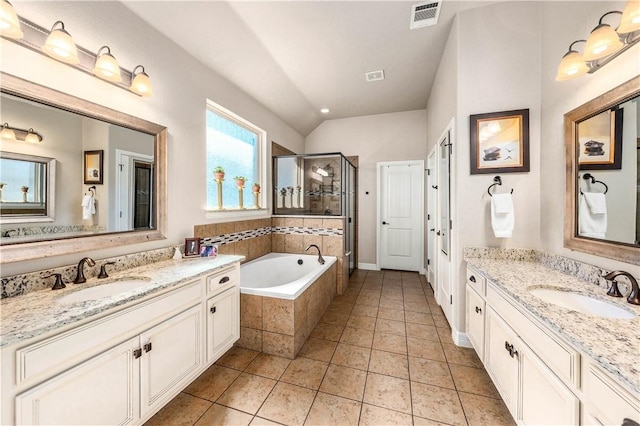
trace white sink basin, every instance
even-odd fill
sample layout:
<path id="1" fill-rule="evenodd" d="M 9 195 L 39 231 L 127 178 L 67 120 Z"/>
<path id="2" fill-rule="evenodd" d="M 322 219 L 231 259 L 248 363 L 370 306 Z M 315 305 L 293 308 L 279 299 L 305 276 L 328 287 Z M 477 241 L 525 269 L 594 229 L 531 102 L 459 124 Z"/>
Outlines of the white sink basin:
<path id="1" fill-rule="evenodd" d="M 529 290 L 530 293 L 547 302 L 572 310 L 591 315 L 608 318 L 623 319 L 631 319 L 636 317 L 636 314 L 615 305 L 573 292 L 547 288 L 534 288 Z"/>
<path id="2" fill-rule="evenodd" d="M 125 278 L 92 287 L 90 287 L 77 291 L 61 297 L 56 300 L 57 303 L 68 304 L 103 298 L 126 292 L 146 284 L 150 282 L 150 279 L 142 277 L 135 277 L 133 278 Z"/>

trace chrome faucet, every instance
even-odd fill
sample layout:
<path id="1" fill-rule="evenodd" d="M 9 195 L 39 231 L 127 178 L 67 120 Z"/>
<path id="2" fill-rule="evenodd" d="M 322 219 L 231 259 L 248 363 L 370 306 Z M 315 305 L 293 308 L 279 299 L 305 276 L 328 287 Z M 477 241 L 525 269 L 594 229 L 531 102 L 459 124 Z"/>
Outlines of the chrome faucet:
<path id="1" fill-rule="evenodd" d="M 325 261 L 321 254 L 320 248 L 316 245 L 314 244 L 310 244 L 305 250 L 305 252 L 309 250 L 310 248 L 314 247 L 317 249 L 318 253 L 318 262 L 322 265 L 326 264 L 325 263 Z"/>
<path id="2" fill-rule="evenodd" d="M 86 279 L 84 275 L 84 266 L 85 262 L 91 267 L 95 266 L 95 261 L 92 259 L 88 257 L 83 257 L 79 262 L 77 268 L 77 274 L 73 282 L 73 283 L 78 284 L 87 282 L 86 281 Z"/>
<path id="3" fill-rule="evenodd" d="M 603 276 L 604 279 L 612 281 L 611 287 L 607 293 L 609 295 L 615 297 L 623 297 L 618 288 L 618 284 L 615 278 L 622 275 L 628 278 L 631 284 L 631 290 L 627 298 L 627 302 L 636 305 L 640 305 L 640 293 L 639 286 L 637 281 L 630 273 L 623 271 L 613 271 Z"/>

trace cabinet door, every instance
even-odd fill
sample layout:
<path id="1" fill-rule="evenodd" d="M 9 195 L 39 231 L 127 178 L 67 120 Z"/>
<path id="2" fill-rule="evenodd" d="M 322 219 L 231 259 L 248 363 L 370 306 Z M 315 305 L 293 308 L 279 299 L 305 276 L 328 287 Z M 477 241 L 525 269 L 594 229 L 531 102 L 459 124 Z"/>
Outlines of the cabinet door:
<path id="1" fill-rule="evenodd" d="M 134 355 L 134 351 L 139 348 L 139 339 L 135 337 L 62 374 L 55 377 L 32 389 L 16 396 L 16 423 L 20 425 L 125 425 L 136 421 L 139 417 L 139 361 Z"/>
<path id="2" fill-rule="evenodd" d="M 485 366 L 496 387 L 513 417 L 516 418 L 517 408 L 517 397 L 519 378 L 519 364 L 517 352 L 522 345 L 520 340 L 510 327 L 489 307 L 487 307 L 486 318 L 486 329 Z"/>
<path id="3" fill-rule="evenodd" d="M 239 339 L 239 289 L 234 287 L 207 301 L 207 363 L 212 362 L 233 345 L 233 343 Z"/>
<path id="4" fill-rule="evenodd" d="M 484 361 L 484 338 L 485 316 L 485 302 L 471 287 L 467 286 L 466 291 L 466 316 L 465 320 L 466 326 L 466 332 L 468 337 L 476 351 L 481 361 Z"/>
<path id="5" fill-rule="evenodd" d="M 202 310 L 201 305 L 197 305 L 169 319 L 140 335 L 140 342 L 142 346 L 141 369 L 141 414 L 144 418 L 149 411 L 159 407 L 176 394 L 199 372 L 202 365 L 203 354 L 202 337 Z"/>
<path id="6" fill-rule="evenodd" d="M 579 400 L 555 375 L 541 360 L 526 347 L 521 347 L 519 351 L 521 383 L 521 395 L 519 419 L 522 425 L 579 425 Z"/>

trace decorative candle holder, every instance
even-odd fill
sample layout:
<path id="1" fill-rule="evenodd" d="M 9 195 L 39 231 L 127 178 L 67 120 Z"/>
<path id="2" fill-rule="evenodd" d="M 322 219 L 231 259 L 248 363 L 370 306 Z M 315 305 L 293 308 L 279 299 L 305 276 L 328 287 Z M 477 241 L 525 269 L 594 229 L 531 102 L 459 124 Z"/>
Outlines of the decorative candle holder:
<path id="1" fill-rule="evenodd" d="M 21 190 L 23 197 L 23 202 L 26 203 L 27 201 L 27 194 L 29 189 L 30 188 L 26 186 L 22 186 L 21 189 Z"/>
<path id="2" fill-rule="evenodd" d="M 236 176 L 235 178 L 236 184 L 238 191 L 239 203 L 239 207 L 240 209 L 244 209 L 243 196 L 243 191 L 245 186 L 246 178 L 242 176 Z"/>
<path id="3" fill-rule="evenodd" d="M 220 166 L 214 167 L 214 179 L 217 184 L 217 197 L 218 209 L 223 209 L 223 200 L 222 183 L 224 180 L 225 173 L 223 168 Z"/>
<path id="4" fill-rule="evenodd" d="M 3 190 L 6 185 L 6 183 L 0 182 L 0 202 L 4 201 L 3 200 L 2 195 Z"/>
<path id="5" fill-rule="evenodd" d="M 294 188 L 291 186 L 290 186 L 286 189 L 288 189 L 290 202 L 290 207 L 292 208 L 294 207 L 293 200 Z"/>
<path id="6" fill-rule="evenodd" d="M 297 207 L 300 208 L 302 207 L 301 202 L 301 186 L 297 186 L 296 188 L 297 196 Z"/>
<path id="7" fill-rule="evenodd" d="M 286 198 L 287 190 L 286 188 L 282 188 L 280 191 L 282 202 L 282 208 L 286 208 Z"/>
<path id="8" fill-rule="evenodd" d="M 254 183 L 252 187 L 252 191 L 254 196 L 254 207 L 255 209 L 259 209 L 260 208 L 259 203 L 259 196 L 261 187 L 260 186 L 258 183 Z"/>

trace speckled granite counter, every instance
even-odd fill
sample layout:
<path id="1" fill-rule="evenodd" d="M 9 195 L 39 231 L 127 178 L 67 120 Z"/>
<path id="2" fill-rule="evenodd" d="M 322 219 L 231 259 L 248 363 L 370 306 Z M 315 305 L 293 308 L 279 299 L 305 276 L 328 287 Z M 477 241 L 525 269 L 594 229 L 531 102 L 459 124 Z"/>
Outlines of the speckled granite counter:
<path id="1" fill-rule="evenodd" d="M 102 280 L 94 278 L 88 279 L 86 283 L 78 285 L 70 284 L 64 289 L 53 291 L 49 289 L 32 292 L 21 296 L 3 299 L 0 305 L 0 347 L 4 347 L 57 329 L 140 299 L 160 290 L 178 286 L 183 283 L 209 274 L 244 259 L 244 256 L 220 255 L 215 258 L 187 258 L 180 260 L 167 260 L 138 267 L 112 274 L 109 278 Z M 56 303 L 57 298 L 95 285 L 106 285 L 124 278 L 139 278 L 149 279 L 146 283 L 127 292 L 99 299 L 69 304 Z"/>
<path id="2" fill-rule="evenodd" d="M 630 391 L 640 395 L 640 307 L 626 303 L 626 299 L 609 297 L 602 287 L 561 271 L 532 257 L 504 259 L 475 257 L 469 253 L 465 256 L 468 264 L 518 302 L 536 318 L 585 355 L 591 358 L 595 363 L 608 372 Z M 564 308 L 544 301 L 528 292 L 529 287 L 547 287 L 571 291 L 613 304 L 638 315 L 632 319 L 612 319 L 589 315 Z"/>

